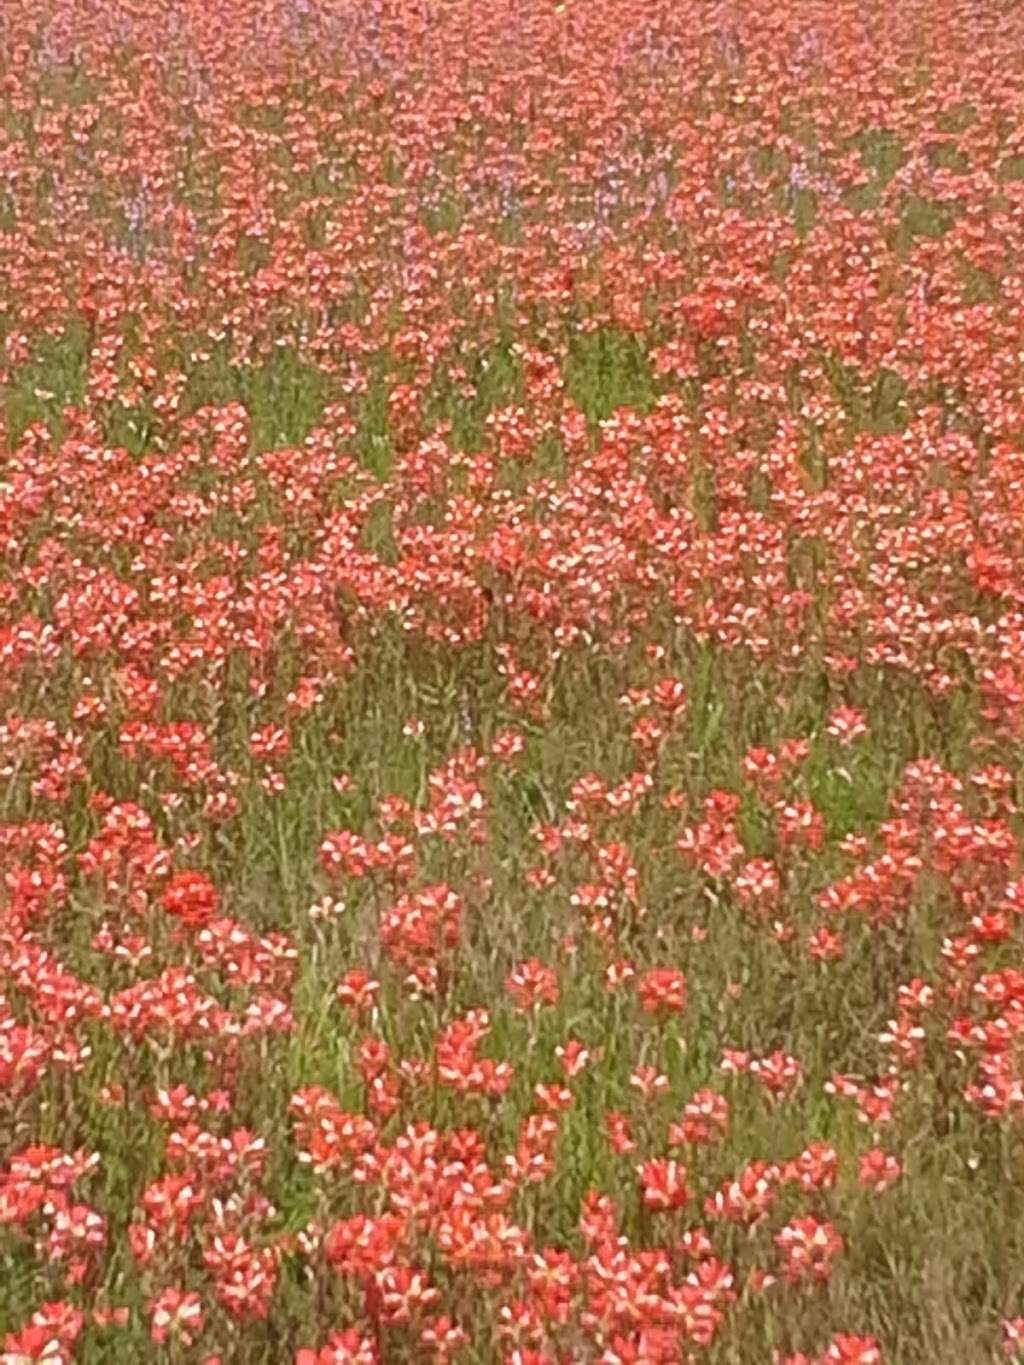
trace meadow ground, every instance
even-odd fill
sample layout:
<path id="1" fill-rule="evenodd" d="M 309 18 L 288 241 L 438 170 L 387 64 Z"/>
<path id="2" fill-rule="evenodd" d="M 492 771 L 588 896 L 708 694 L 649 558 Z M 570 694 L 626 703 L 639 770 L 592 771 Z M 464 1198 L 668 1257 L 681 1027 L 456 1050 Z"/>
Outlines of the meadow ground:
<path id="1" fill-rule="evenodd" d="M 987 0 L 734 0 L 238 0 L 0 0 L 0 1361 L 500 1365 L 978 1365 L 1024 1354 L 1024 341 L 1024 6 Z"/>

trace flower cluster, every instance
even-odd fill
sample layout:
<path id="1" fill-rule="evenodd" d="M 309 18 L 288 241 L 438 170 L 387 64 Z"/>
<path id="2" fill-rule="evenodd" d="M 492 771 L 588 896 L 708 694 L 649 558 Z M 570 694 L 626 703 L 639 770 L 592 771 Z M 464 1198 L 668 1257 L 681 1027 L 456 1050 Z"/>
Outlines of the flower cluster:
<path id="1" fill-rule="evenodd" d="M 226 14 L 193 0 L 3 0 L 0 59 L 0 1365 L 103 1361 L 680 1365 L 715 1359 L 846 1365 L 1024 1357 L 1024 1211 L 1016 1177 L 1024 1113 L 1024 282 L 1024 7 L 990 1 L 522 0 L 238 0 Z"/>

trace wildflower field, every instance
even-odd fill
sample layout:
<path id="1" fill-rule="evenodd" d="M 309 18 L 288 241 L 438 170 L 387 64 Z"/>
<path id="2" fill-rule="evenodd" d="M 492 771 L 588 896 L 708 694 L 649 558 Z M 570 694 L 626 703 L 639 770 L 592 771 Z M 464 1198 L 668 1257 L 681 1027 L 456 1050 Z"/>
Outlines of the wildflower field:
<path id="1" fill-rule="evenodd" d="M 0 0 L 0 1362 L 235 1365 L 976 1365 L 1024 1356 L 1024 9 L 1016 0 L 244 0 Z"/>

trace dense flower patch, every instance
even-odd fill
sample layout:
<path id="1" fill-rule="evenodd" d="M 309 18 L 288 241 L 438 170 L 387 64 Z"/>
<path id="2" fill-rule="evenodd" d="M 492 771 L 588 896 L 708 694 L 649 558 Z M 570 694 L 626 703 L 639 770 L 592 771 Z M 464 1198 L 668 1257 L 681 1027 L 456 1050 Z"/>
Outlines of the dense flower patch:
<path id="1" fill-rule="evenodd" d="M 407 1362 L 898 1365 L 1024 1357 L 1024 343 L 1024 8 L 991 0 L 834 0 L 786 5 L 702 0 L 242 0 L 228 10 L 190 0 L 0 0 L 0 1362 Z"/>

